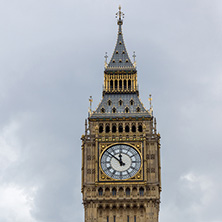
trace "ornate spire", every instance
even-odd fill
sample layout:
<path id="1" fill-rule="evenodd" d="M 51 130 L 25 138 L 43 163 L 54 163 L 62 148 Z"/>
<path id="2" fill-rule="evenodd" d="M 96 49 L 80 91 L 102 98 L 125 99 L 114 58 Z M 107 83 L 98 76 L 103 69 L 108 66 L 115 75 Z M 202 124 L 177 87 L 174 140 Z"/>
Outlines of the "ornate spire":
<path id="1" fill-rule="evenodd" d="M 122 28 L 123 22 L 124 14 L 121 10 L 121 6 L 119 6 L 119 10 L 116 14 L 118 29 L 118 33 L 116 45 L 112 56 L 110 61 L 105 69 L 106 70 L 135 70 L 135 66 L 132 63 L 128 54 L 125 46 L 122 32 Z"/>

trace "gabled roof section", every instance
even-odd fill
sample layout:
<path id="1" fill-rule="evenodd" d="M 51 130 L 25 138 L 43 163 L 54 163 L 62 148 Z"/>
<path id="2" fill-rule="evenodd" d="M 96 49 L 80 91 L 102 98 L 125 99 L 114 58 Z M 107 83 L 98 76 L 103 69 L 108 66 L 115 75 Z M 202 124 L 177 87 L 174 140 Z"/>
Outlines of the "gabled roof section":
<path id="1" fill-rule="evenodd" d="M 119 27 L 118 29 L 118 33 L 116 45 L 112 56 L 110 61 L 107 66 L 106 64 L 105 70 L 113 70 L 111 71 L 120 70 L 137 70 L 131 61 L 127 51 L 126 48 L 123 37 L 122 28 L 123 21 L 122 19 L 124 15 L 121 10 L 121 7 L 119 7 L 119 11 L 117 14 L 118 18 L 117 23 Z"/>
<path id="2" fill-rule="evenodd" d="M 144 106 L 137 95 L 138 94 L 105 94 L 105 95 L 95 111 L 94 111 L 90 117 L 90 119 L 105 118 L 117 118 L 126 117 L 124 118 L 131 117 L 135 118 L 138 117 L 152 117 L 152 113 L 151 113 L 147 110 L 146 110 Z"/>

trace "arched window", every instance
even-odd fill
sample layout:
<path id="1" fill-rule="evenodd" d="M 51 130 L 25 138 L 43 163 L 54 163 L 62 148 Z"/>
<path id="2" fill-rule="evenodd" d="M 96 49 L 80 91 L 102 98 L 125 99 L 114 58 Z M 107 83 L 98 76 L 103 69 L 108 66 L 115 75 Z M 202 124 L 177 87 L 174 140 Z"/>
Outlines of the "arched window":
<path id="1" fill-rule="evenodd" d="M 116 196 L 116 190 L 117 192 L 116 188 L 113 188 L 112 191 L 112 195 L 115 196 Z"/>
<path id="2" fill-rule="evenodd" d="M 103 131 L 103 125 L 100 125 L 99 128 L 99 133 L 102 133 Z"/>
<path id="3" fill-rule="evenodd" d="M 125 79 L 124 81 L 124 89 L 128 88 L 127 87 L 127 83 Z"/>
<path id="4" fill-rule="evenodd" d="M 113 107 L 112 112 L 115 113 L 116 113 L 116 109 L 117 108 Z"/>
<path id="5" fill-rule="evenodd" d="M 132 98 L 130 101 L 130 104 L 131 106 L 134 105 L 134 102 Z"/>
<path id="6" fill-rule="evenodd" d="M 116 125 L 113 125 L 112 128 L 112 132 L 115 133 L 116 133 Z"/>
<path id="7" fill-rule="evenodd" d="M 130 196 L 130 188 L 126 188 L 126 196 Z"/>
<path id="8" fill-rule="evenodd" d="M 108 124 L 105 129 L 106 133 L 109 133 L 110 132 L 110 128 Z"/>
<path id="9" fill-rule="evenodd" d="M 143 129 L 141 123 L 138 127 L 138 130 L 139 132 L 143 132 Z"/>
<path id="10" fill-rule="evenodd" d="M 103 194 L 103 189 L 100 187 L 98 190 L 99 196 L 102 196 Z"/>
<path id="11" fill-rule="evenodd" d="M 122 133 L 123 131 L 123 126 L 121 125 L 119 125 L 119 132 Z"/>
<path id="12" fill-rule="evenodd" d="M 125 109 L 126 114 L 127 113 L 129 113 L 129 108 L 127 106 Z"/>
<path id="13" fill-rule="evenodd" d="M 128 80 L 128 88 L 130 91 L 131 87 L 131 80 Z"/>
<path id="14" fill-rule="evenodd" d="M 140 112 L 140 107 L 137 107 L 136 110 L 136 112 Z"/>
<path id="15" fill-rule="evenodd" d="M 111 80 L 110 83 L 110 88 L 112 91 L 113 87 L 113 80 Z"/>
<path id="16" fill-rule="evenodd" d="M 101 113 L 105 113 L 105 109 L 103 108 L 101 108 Z"/>
<path id="17" fill-rule="evenodd" d="M 107 106 L 111 106 L 112 103 L 110 99 L 109 99 L 107 103 L 109 105 Z"/>
<path id="18" fill-rule="evenodd" d="M 122 80 L 119 80 L 119 89 L 122 89 Z"/>
<path id="19" fill-rule="evenodd" d="M 132 127 L 132 132 L 136 132 L 136 126 L 134 124 Z"/>
<path id="20" fill-rule="evenodd" d="M 119 103 L 119 105 L 122 106 L 123 104 L 123 102 L 120 98 Z"/>
<path id="21" fill-rule="evenodd" d="M 125 127 L 125 132 L 129 132 L 129 126 L 127 124 Z"/>
<path id="22" fill-rule="evenodd" d="M 115 80 L 115 89 L 117 89 L 118 82 L 119 81 Z"/>
<path id="23" fill-rule="evenodd" d="M 144 188 L 141 187 L 139 190 L 139 192 L 140 196 L 144 196 Z"/>
<path id="24" fill-rule="evenodd" d="M 121 186 L 119 189 L 119 195 L 122 196 L 123 196 L 123 188 Z"/>

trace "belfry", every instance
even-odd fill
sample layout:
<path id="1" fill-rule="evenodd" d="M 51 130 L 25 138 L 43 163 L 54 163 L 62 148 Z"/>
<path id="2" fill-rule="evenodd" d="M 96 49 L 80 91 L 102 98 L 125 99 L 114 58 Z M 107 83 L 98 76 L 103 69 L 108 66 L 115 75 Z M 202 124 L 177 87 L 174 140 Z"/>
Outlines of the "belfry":
<path id="1" fill-rule="evenodd" d="M 85 123 L 85 133 L 82 137 L 82 190 L 85 218 L 85 222 L 158 222 L 161 186 L 160 147 L 160 136 L 157 132 L 156 127 L 156 118 L 153 116 L 152 105 L 148 111 L 139 98 L 139 92 L 137 82 L 137 75 L 136 62 L 132 62 L 127 52 L 123 37 L 122 27 L 123 23 L 123 14 L 120 6 L 117 15 L 118 34 L 115 48 L 109 63 L 105 62 L 104 79 L 104 87 L 101 101 L 95 111 L 89 110 L 89 116 Z"/>

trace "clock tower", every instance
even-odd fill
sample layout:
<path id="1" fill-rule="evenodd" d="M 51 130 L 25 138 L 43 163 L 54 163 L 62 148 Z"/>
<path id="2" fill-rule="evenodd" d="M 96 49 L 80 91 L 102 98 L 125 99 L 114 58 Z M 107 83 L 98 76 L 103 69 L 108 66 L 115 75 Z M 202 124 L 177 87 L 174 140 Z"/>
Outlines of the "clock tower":
<path id="1" fill-rule="evenodd" d="M 122 28 L 123 22 L 123 14 L 120 6 L 117 16 L 118 33 L 116 45 L 112 56 L 109 63 L 105 62 L 104 79 L 104 87 L 101 101 L 95 111 L 89 110 L 89 116 L 85 123 L 85 133 L 82 137 L 82 190 L 85 218 L 85 222 L 158 222 L 161 185 L 160 148 L 160 136 L 156 131 L 156 120 L 153 115 L 152 105 L 148 111 L 140 100 L 137 82 L 137 74 L 136 63 L 131 62 L 124 43 Z"/>

